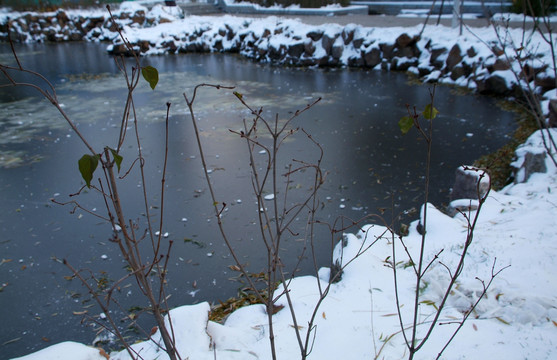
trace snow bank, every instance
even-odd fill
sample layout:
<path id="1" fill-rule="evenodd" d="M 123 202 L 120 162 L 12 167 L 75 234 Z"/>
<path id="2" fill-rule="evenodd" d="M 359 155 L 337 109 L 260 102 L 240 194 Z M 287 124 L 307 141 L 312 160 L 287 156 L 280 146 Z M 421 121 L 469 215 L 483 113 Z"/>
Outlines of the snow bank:
<path id="1" fill-rule="evenodd" d="M 208 316 L 210 308 L 208 303 L 204 302 L 199 304 L 179 307 L 170 311 L 166 319 L 166 325 L 170 330 L 170 318 L 172 321 L 172 330 L 176 338 L 176 347 L 183 358 L 198 359 L 202 359 L 206 358 L 211 344 L 210 338 L 207 332 Z M 133 344 L 131 347 L 134 353 L 140 354 L 145 359 L 162 359 L 168 356 L 161 350 L 164 346 L 159 329 L 153 336 L 151 341 Z M 131 359 L 127 351 L 124 351 L 111 357 L 111 359 L 118 360 Z"/>
<path id="2" fill-rule="evenodd" d="M 29 355 L 23 357 L 12 359 L 15 360 L 92 360 L 106 360 L 108 355 L 102 350 L 74 342 L 63 342 L 49 347 Z"/>
<path id="3" fill-rule="evenodd" d="M 239 53 L 256 61 L 299 66 L 346 66 L 405 71 L 415 74 L 424 82 L 438 82 L 466 87 L 482 93 L 517 97 L 521 88 L 529 85 L 541 96 L 544 113 L 549 113 L 549 100 L 555 96 L 555 81 L 549 65 L 553 64 L 551 47 L 538 33 L 516 29 L 503 29 L 503 46 L 491 27 L 468 29 L 461 36 L 458 29 L 430 25 L 421 33 L 422 26 L 408 27 L 372 28 L 351 24 L 344 26 L 332 23 L 316 26 L 307 25 L 297 20 L 273 17 L 255 19 L 229 16 L 189 16 L 184 18 L 178 7 L 155 6 L 150 10 L 140 4 L 126 2 L 113 11 L 114 21 L 105 12 L 71 11 L 42 14 L 32 13 L 13 13 L 0 15 L 3 24 L 11 17 L 11 32 L 13 37 L 23 42 L 44 41 L 64 41 L 83 40 L 112 42 L 107 51 L 113 54 L 131 55 L 129 50 L 122 42 L 117 31 L 121 29 L 126 38 L 132 43 L 135 53 L 145 56 L 172 53 L 205 52 L 226 52 Z M 532 69 L 532 75 L 526 80 L 514 76 L 522 71 L 515 58 L 535 54 L 528 64 Z M 0 33 L 0 39 L 5 39 L 8 33 Z"/>

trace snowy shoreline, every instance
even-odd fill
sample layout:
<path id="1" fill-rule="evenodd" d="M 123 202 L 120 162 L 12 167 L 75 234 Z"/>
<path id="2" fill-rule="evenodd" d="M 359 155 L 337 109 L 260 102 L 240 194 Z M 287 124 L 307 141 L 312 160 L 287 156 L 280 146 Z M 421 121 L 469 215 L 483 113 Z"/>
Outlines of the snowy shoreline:
<path id="1" fill-rule="evenodd" d="M 296 65 L 294 59 L 307 61 L 309 66 L 357 66 L 374 67 L 379 69 L 409 71 L 422 77 L 422 81 L 439 81 L 487 92 L 482 86 L 506 85 L 501 94 L 508 95 L 519 85 L 512 75 L 503 53 L 495 51 L 496 39 L 491 28 L 474 29 L 474 33 L 461 36 L 454 30 L 444 27 L 428 27 L 419 39 L 415 37 L 422 27 L 377 29 L 353 25 L 342 26 L 333 24 L 310 26 L 297 21 L 273 17 L 255 20 L 232 17 L 212 17 L 166 18 L 152 10 L 146 11 L 142 23 L 139 4 L 128 4 L 117 12 L 121 18 L 113 25 L 104 13 L 69 11 L 49 14 L 53 33 L 45 26 L 33 34 L 34 14 L 22 14 L 16 19 L 18 36 L 26 34 L 25 41 L 72 40 L 72 27 L 80 23 L 83 29 L 91 28 L 79 40 L 115 42 L 112 49 L 118 48 L 118 35 L 112 26 L 121 26 L 129 39 L 143 55 L 163 54 L 180 51 L 225 51 L 238 52 L 259 61 Z M 498 269 L 510 265 L 496 279 L 494 284 L 445 354 L 444 359 L 553 359 L 557 357 L 557 282 L 554 275 L 557 264 L 557 237 L 555 229 L 555 214 L 557 210 L 557 169 L 545 155 L 542 159 L 546 171 L 523 175 L 524 182 L 510 185 L 498 192 L 491 192 L 483 209 L 462 277 L 448 304 L 443 320 L 449 322 L 462 316 L 482 287 L 475 277 L 488 281 L 494 265 Z M 385 266 L 392 247 L 381 226 L 365 226 L 358 234 L 346 234 L 345 243 L 337 246 L 334 256 L 340 261 L 350 258 L 369 242 L 380 239 L 374 246 L 347 267 L 340 282 L 333 285 L 329 295 L 319 309 L 316 338 L 311 358 L 320 359 L 350 358 L 355 360 L 375 358 L 398 359 L 407 356 L 396 313 L 391 269 Z M 270 359 L 266 316 L 260 304 L 238 309 L 222 325 L 208 320 L 209 304 L 205 302 L 171 310 L 179 351 L 184 359 Z M 428 257 L 445 248 L 442 262 L 450 267 L 458 258 L 458 253 L 466 234 L 466 224 L 462 216 L 449 217 L 428 204 Z M 321 269 L 318 277 L 307 276 L 295 278 L 289 286 L 300 325 L 306 324 L 317 298 L 317 282 L 328 281 L 328 269 Z M 64 342 L 18 359 L 103 360 L 107 358 L 98 349 L 73 342 Z M 299 358 L 299 353 L 286 301 L 282 297 L 277 304 L 286 306 L 273 317 L 279 358 L 287 360 Z M 423 320 L 427 321 L 431 305 L 439 301 L 447 275 L 445 267 L 438 264 L 427 273 L 428 288 L 424 290 Z M 544 154 L 542 131 L 537 131 L 518 149 L 515 165 L 519 168 L 526 162 L 529 154 Z M 454 325 L 449 324 L 437 328 L 427 345 L 417 355 L 424 359 L 435 358 Z M 411 268 L 399 270 L 399 288 L 405 303 L 410 307 L 414 286 Z M 545 98 L 542 109 L 548 113 L 550 99 L 555 97 L 555 89 L 544 91 L 543 80 L 551 77 L 549 69 L 540 70 L 531 81 Z M 154 343 L 148 341 L 132 345 L 146 359 L 166 359 Z M 405 239 L 411 253 L 417 251 L 421 236 L 417 233 L 417 219 Z M 539 63 L 552 64 L 546 44 L 533 33 L 533 44 L 538 44 Z M 111 354 L 110 359 L 129 359 L 127 352 Z M 513 29 L 509 35 L 518 40 L 523 32 Z M 0 14 L 0 24 L 5 24 L 8 14 Z M 25 19 L 26 31 L 18 19 Z M 557 137 L 557 130 L 551 130 L 553 137 Z"/>
<path id="2" fill-rule="evenodd" d="M 443 359 L 554 359 L 557 355 L 555 332 L 557 325 L 557 282 L 554 275 L 557 255 L 557 246 L 554 220 L 557 209 L 557 167 L 545 156 L 546 173 L 531 173 L 526 182 L 510 185 L 498 192 L 492 191 L 484 205 L 458 286 L 449 298 L 442 320 L 446 325 L 438 326 L 419 354 L 420 359 L 434 359 L 461 317 L 482 292 L 482 284 L 478 279 L 488 281 L 494 271 L 504 268 L 446 352 Z M 342 263 L 353 258 L 365 246 L 378 239 L 372 247 L 358 257 L 345 270 L 339 283 L 332 284 L 330 292 L 320 307 L 316 321 L 316 338 L 310 358 L 321 359 L 349 358 L 354 360 L 375 358 L 402 359 L 407 355 L 396 312 L 392 269 L 388 266 L 392 245 L 382 226 L 366 225 L 356 234 L 345 234 L 344 241 L 336 246 L 334 257 Z M 270 359 L 267 319 L 263 305 L 252 305 L 235 310 L 222 325 L 208 320 L 210 304 L 204 303 L 178 307 L 171 311 L 178 349 L 183 358 L 198 360 Z M 467 224 L 463 216 L 450 217 L 428 204 L 427 258 L 431 259 L 443 249 L 440 259 L 445 266 L 454 267 L 467 232 Z M 319 297 L 317 282 L 326 285 L 330 269 L 321 268 L 318 277 L 306 276 L 294 278 L 289 287 L 299 324 L 306 324 Z M 22 360 L 107 360 L 107 355 L 100 349 L 73 342 L 64 342 L 17 359 Z M 273 316 L 277 349 L 280 359 L 288 360 L 300 358 L 286 299 L 282 296 L 276 304 L 286 307 Z M 426 322 L 442 295 L 447 279 L 447 269 L 437 262 L 428 272 L 426 279 L 427 286 L 422 295 L 421 320 Z M 398 266 L 399 293 L 404 317 L 413 299 L 414 277 L 412 267 Z M 517 166 L 525 161 L 528 153 L 544 153 L 542 131 L 537 131 L 517 151 Z M 151 360 L 168 358 L 152 340 L 131 345 L 143 358 Z M 417 254 L 421 237 L 417 230 L 417 220 L 411 224 L 409 234 L 404 239 L 410 253 Z M 110 353 L 111 360 L 130 359 L 128 352 Z M 159 343 L 160 336 L 158 332 L 152 338 Z M 551 129 L 552 136 L 557 138 L 557 130 Z"/>
<path id="3" fill-rule="evenodd" d="M 428 25 L 421 34 L 422 26 L 379 28 L 350 24 L 343 26 L 334 23 L 319 25 L 307 25 L 298 20 L 278 17 L 250 18 L 231 16 L 183 16 L 180 9 L 157 5 L 150 9 L 136 3 L 125 2 L 113 12 L 116 21 L 113 22 L 106 10 L 71 10 L 48 13 L 18 13 L 0 12 L 0 40 L 7 41 L 7 24 L 9 18 L 12 37 L 21 42 L 46 42 L 79 41 L 110 42 L 106 50 L 112 54 L 131 55 L 120 39 L 117 29 L 121 29 L 134 48 L 134 52 L 144 56 L 178 53 L 203 52 L 221 52 L 238 53 L 255 61 L 292 66 L 357 67 L 408 72 L 414 74 L 423 82 L 437 82 L 465 87 L 483 94 L 491 94 L 509 97 L 522 97 L 521 88 L 531 86 L 544 100 L 542 109 L 546 115 L 550 112 L 549 100 L 556 97 L 554 74 L 546 64 L 553 64 L 550 47 L 538 33 L 526 32 L 525 41 L 521 29 L 504 29 L 505 44 L 500 43 L 493 28 L 488 27 L 468 29 L 460 36 L 458 30 L 443 26 Z M 537 58 L 530 62 L 531 72 L 526 79 L 517 79 L 514 73 L 521 73 L 514 51 L 521 44 L 524 52 L 531 51 Z M 498 18 L 515 18 L 510 15 L 498 14 Z"/>

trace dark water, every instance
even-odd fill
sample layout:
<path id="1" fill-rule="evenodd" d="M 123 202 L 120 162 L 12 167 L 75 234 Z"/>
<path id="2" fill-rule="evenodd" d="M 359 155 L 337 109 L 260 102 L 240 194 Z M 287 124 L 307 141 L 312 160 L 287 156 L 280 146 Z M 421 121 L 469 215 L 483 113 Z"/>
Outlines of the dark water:
<path id="1" fill-rule="evenodd" d="M 254 108 L 263 107 L 265 116 L 272 120 L 277 112 L 281 122 L 319 96 L 324 100 L 292 123 L 305 129 L 322 145 L 325 152 L 322 168 L 329 172 L 319 197 L 324 203 L 317 217 L 330 223 L 340 214 L 355 220 L 369 214 L 382 214 L 390 222 L 392 208 L 395 213 L 411 210 L 403 221 L 413 220 L 417 215 L 411 211 L 421 204 L 424 175 L 425 145 L 414 131 L 402 137 L 396 123 L 406 112 L 405 103 L 422 108 L 429 102 L 429 86 L 408 84 L 406 75 L 371 71 L 340 69 L 290 69 L 254 64 L 238 57 L 215 54 L 155 57 L 142 60 L 160 69 L 161 77 L 157 90 L 151 91 L 146 83 L 140 84 L 136 99 L 147 172 L 148 199 L 155 206 L 148 211 L 156 222 L 159 218 L 161 168 L 163 156 L 165 102 L 172 102 L 166 193 L 164 230 L 175 243 L 169 268 L 169 300 L 172 306 L 224 299 L 235 295 L 240 284 L 229 279 L 238 275 L 227 267 L 234 264 L 218 233 L 191 125 L 181 93 L 202 82 L 234 86 Z M 87 291 L 78 281 L 65 279 L 71 273 L 55 259 L 66 259 L 77 268 L 87 269 L 113 280 L 124 274 L 124 265 L 114 245 L 108 241 L 112 231 L 107 224 L 79 210 L 70 215 L 71 208 L 52 204 L 49 199 L 64 201 L 82 185 L 76 163 L 86 150 L 55 110 L 32 92 L 20 89 L 0 89 L 0 162 L 0 259 L 0 306 L 0 359 L 20 356 L 66 339 L 91 343 L 97 327 L 80 323 L 85 309 L 92 317 L 100 312 L 87 297 Z M 126 94 L 116 66 L 100 45 L 93 44 L 27 45 L 19 48 L 21 61 L 29 68 L 38 70 L 55 84 L 64 107 L 96 148 L 114 144 Z M 204 89 L 196 105 L 199 124 L 218 198 L 230 205 L 223 218 L 236 251 L 253 272 L 263 271 L 266 256 L 258 239 L 257 208 L 251 189 L 246 145 L 227 129 L 241 129 L 243 118 L 251 118 L 229 90 Z M 431 201 L 440 206 L 447 202 L 455 168 L 503 145 L 514 128 L 513 115 L 498 108 L 492 99 L 457 95 L 449 88 L 439 87 L 434 101 L 442 114 L 435 120 Z M 283 166 L 295 159 L 314 161 L 319 152 L 300 133 L 283 145 Z M 123 196 L 129 219 L 145 219 L 145 210 L 138 192 L 139 178 L 131 176 L 122 182 Z M 118 295 L 124 309 L 147 305 L 129 279 Z M 289 269 L 296 263 L 303 243 L 299 234 L 286 239 L 283 256 Z M 331 240 L 324 227 L 317 230 L 319 266 L 327 266 Z M 308 180 L 293 177 L 289 192 L 295 201 L 308 192 Z M 101 214 L 103 204 L 97 196 L 88 192 L 79 198 L 81 204 Z M 129 167 L 134 158 L 132 141 L 124 150 L 124 168 Z M 8 47 L 3 45 L 0 61 L 10 61 Z M 308 260 L 300 266 L 302 273 L 311 273 L 311 264 Z M 303 230 L 302 218 L 294 226 Z M 256 154 L 259 165 L 263 155 Z"/>

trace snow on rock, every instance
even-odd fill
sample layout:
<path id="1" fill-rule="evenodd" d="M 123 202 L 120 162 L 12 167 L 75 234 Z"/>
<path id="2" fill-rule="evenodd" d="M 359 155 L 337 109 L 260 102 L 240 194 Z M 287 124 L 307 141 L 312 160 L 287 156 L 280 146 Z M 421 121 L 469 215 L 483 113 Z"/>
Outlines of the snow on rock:
<path id="1" fill-rule="evenodd" d="M 557 141 L 553 132 L 543 131 L 539 131 L 534 134 L 523 144 L 518 147 L 516 151 L 517 158 L 511 165 L 515 170 L 515 183 L 521 183 L 526 181 L 533 173 L 546 173 L 548 168 L 554 167 L 555 164 L 551 161 L 549 156 L 547 156 L 548 152 L 555 154 L 555 144 Z"/>
<path id="2" fill-rule="evenodd" d="M 155 5 L 151 10 L 147 12 L 146 19 L 151 19 L 150 23 L 154 25 L 164 23 L 175 21 L 179 19 L 184 16 L 182 9 L 177 6 L 172 6 L 172 7 L 160 5 Z"/>
<path id="3" fill-rule="evenodd" d="M 118 9 L 120 13 L 127 13 L 132 14 L 138 11 L 141 11 L 148 12 L 148 8 L 136 2 L 130 1 L 124 1 L 119 5 Z"/>
<path id="4" fill-rule="evenodd" d="M 15 360 L 106 360 L 107 358 L 103 350 L 74 342 L 61 342 L 63 343 L 56 344 L 44 349 L 23 357 L 12 359 Z"/>
<path id="5" fill-rule="evenodd" d="M 77 10 L 48 13 L 0 13 L 0 25 L 6 26 L 9 17 L 12 37 L 21 42 L 48 41 L 71 41 L 80 40 L 113 42 L 108 48 L 109 53 L 128 55 L 134 53 L 144 55 L 197 52 L 226 52 L 239 53 L 256 61 L 302 66 L 350 66 L 412 72 L 425 82 L 441 82 L 470 88 L 482 93 L 509 96 L 516 96 L 528 84 L 540 94 L 544 112 L 549 113 L 548 101 L 554 97 L 555 80 L 549 65 L 553 63 L 550 45 L 536 32 L 502 28 L 504 45 L 500 43 L 494 30 L 489 27 L 468 29 L 461 36 L 458 29 L 429 25 L 422 31 L 422 26 L 408 27 L 371 28 L 353 24 L 342 26 L 334 23 L 311 26 L 296 20 L 273 16 L 265 18 L 246 18 L 231 16 L 184 16 L 177 7 L 156 5 L 150 10 L 135 2 L 125 2 L 113 10 L 114 20 L 104 11 Z M 529 54 L 536 54 L 528 63 L 531 73 L 527 79 L 517 79 L 514 73 L 521 73 L 521 68 L 515 59 Z M 133 52 L 124 46 L 118 34 L 119 28 L 133 46 Z M 7 32 L 0 32 L 0 40 L 7 38 Z"/>
<path id="6" fill-rule="evenodd" d="M 179 307 L 170 311 L 168 316 L 165 317 L 165 322 L 168 329 L 170 329 L 170 318 L 172 321 L 172 329 L 176 338 L 176 348 L 183 358 L 198 359 L 205 359 L 209 353 L 211 341 L 207 331 L 208 316 L 210 308 L 208 303 L 204 302 L 199 304 Z M 145 359 L 168 359 L 167 354 L 161 350 L 164 346 L 159 329 L 153 336 L 151 341 L 142 342 L 131 345 L 132 350 L 140 355 Z M 123 351 L 111 357 L 114 360 L 124 360 L 131 359 L 127 351 Z"/>
<path id="7" fill-rule="evenodd" d="M 473 204 L 467 199 L 477 199 L 485 196 L 490 187 L 490 177 L 486 172 L 470 166 L 459 166 L 455 172 L 455 182 L 451 191 L 451 209 L 461 209 L 469 207 Z M 448 213 L 452 213 L 450 209 Z"/>

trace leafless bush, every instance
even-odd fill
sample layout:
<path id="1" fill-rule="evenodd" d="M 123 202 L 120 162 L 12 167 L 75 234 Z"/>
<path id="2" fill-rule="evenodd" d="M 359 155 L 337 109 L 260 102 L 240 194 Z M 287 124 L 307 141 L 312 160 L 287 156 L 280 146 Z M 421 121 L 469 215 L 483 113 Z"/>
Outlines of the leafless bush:
<path id="1" fill-rule="evenodd" d="M 132 278 L 143 295 L 148 301 L 149 307 L 158 326 L 162 340 L 159 346 L 164 349 L 172 360 L 181 358 L 176 351 L 171 321 L 169 326 L 165 325 L 164 314 L 168 312 L 167 295 L 165 287 L 168 261 L 172 246 L 172 241 L 165 241 L 163 231 L 166 161 L 168 150 L 168 116 L 171 103 L 167 104 L 165 153 L 161 183 L 159 224 L 152 223 L 151 216 L 145 216 L 145 221 L 132 220 L 137 214 L 128 208 L 120 195 L 120 181 L 133 173 L 140 177 L 142 186 L 139 194 L 143 197 L 145 214 L 149 214 L 151 208 L 148 198 L 145 177 L 145 160 L 142 153 L 138 126 L 140 119 L 134 104 L 134 92 L 141 78 L 143 72 L 147 71 L 147 77 L 149 81 L 149 69 L 142 68 L 138 56 L 134 57 L 133 65 L 129 68 L 124 58 L 115 58 L 116 63 L 124 79 L 128 91 L 116 144 L 98 149 L 93 147 L 85 134 L 81 132 L 62 107 L 58 99 L 54 86 L 43 76 L 22 66 L 12 45 L 13 55 L 17 63 L 15 67 L 0 64 L 0 70 L 8 83 L 2 86 L 27 87 L 36 90 L 55 107 L 86 147 L 87 151 L 79 161 L 79 169 L 86 184 L 75 193 L 70 195 L 71 200 L 64 202 L 52 200 L 56 203 L 73 207 L 95 216 L 110 224 L 113 234 L 110 240 L 119 250 L 127 265 L 128 274 L 111 284 L 106 277 L 87 269 L 75 269 L 67 258 L 63 260 L 74 276 L 80 280 L 100 307 L 110 325 L 108 329 L 122 342 L 132 358 L 142 358 L 127 343 L 112 314 L 113 308 L 122 310 L 117 298 L 121 284 L 126 280 Z M 100 215 L 82 204 L 79 199 L 84 190 L 96 193 L 105 205 L 105 215 Z M 127 163 L 119 153 L 125 144 L 135 143 L 137 150 L 136 158 L 130 161 L 127 171 L 120 171 L 123 164 Z M 31 75 L 36 82 L 25 83 L 16 81 L 15 73 Z M 145 337 L 152 337 L 153 332 L 141 329 Z M 126 131 L 131 123 L 134 131 L 131 135 Z M 127 46 L 131 49 L 131 45 L 122 37 Z M 100 174 L 95 171 L 100 163 Z M 98 322 L 102 327 L 105 323 Z"/>
<path id="2" fill-rule="evenodd" d="M 202 84 L 196 87 L 191 95 L 184 94 L 185 100 L 189 109 L 209 190 L 213 201 L 214 211 L 222 237 L 235 261 L 235 269 L 240 272 L 248 283 L 249 288 L 266 309 L 272 358 L 277 359 L 272 316 L 283 309 L 275 303 L 281 298 L 285 297 L 289 308 L 302 359 L 306 359 L 310 352 L 315 334 L 314 323 L 319 307 L 326 297 L 332 284 L 339 281 L 343 270 L 354 258 L 345 260 L 342 264 L 333 262 L 332 253 L 339 236 L 345 231 L 362 223 L 364 219 L 356 220 L 340 218 L 333 224 L 326 224 L 317 219 L 316 214 L 321 205 L 318 194 L 326 175 L 322 169 L 323 150 L 320 144 L 302 128 L 293 126 L 295 120 L 318 103 L 320 98 L 300 110 L 295 111 L 291 117 L 282 121 L 277 114 L 273 120 L 265 119 L 262 108 L 256 109 L 248 104 L 242 94 L 238 92 L 233 93 L 254 118 L 243 121 L 243 130 L 229 130 L 246 143 L 247 155 L 251 171 L 251 188 L 256 200 L 255 209 L 258 214 L 259 238 L 264 245 L 267 260 L 264 272 L 265 287 L 258 287 L 229 238 L 227 228 L 222 218 L 223 213 L 227 210 L 227 204 L 220 200 L 218 193 L 219 187 L 212 179 L 206 163 L 205 149 L 206 145 L 202 143 L 194 109 L 194 104 L 198 91 L 203 87 L 221 89 L 219 85 Z M 304 257 L 309 257 L 313 264 L 319 296 L 308 324 L 300 325 L 293 306 L 289 286 L 290 282 L 298 271 L 300 263 Z M 282 155 L 282 149 L 290 137 L 303 137 L 314 147 L 316 155 L 314 160 L 289 158 Z M 317 246 L 329 246 L 331 274 L 329 281 L 324 286 L 318 276 L 319 265 L 316 253 Z M 303 239 L 303 245 L 294 265 L 288 270 L 281 246 L 287 241 L 294 238 Z M 330 240 L 316 239 L 315 226 L 326 226 L 330 234 Z M 304 194 L 297 198 L 292 193 L 293 183 L 303 183 Z M 375 242 L 361 248 L 356 257 L 368 250 Z M 296 226 L 302 218 L 304 225 L 301 233 Z M 304 334 L 302 328 L 307 328 Z"/>
<path id="3" fill-rule="evenodd" d="M 556 51 L 557 41 L 550 15 L 546 10 L 538 14 L 534 9 L 538 5 L 545 9 L 550 7 L 549 1 L 524 0 L 525 11 L 521 31 L 521 36 L 517 39 L 513 34 L 509 25 L 509 19 L 495 19 L 501 21 L 492 21 L 491 25 L 496 35 L 498 44 L 515 78 L 517 84 L 517 89 L 520 93 L 518 100 L 542 130 L 557 125 L 557 107 L 556 99 L 545 99 L 543 96 L 546 91 L 557 88 L 557 55 Z M 543 141 L 548 154 L 552 162 L 557 165 L 557 161 L 551 150 L 557 148 L 555 140 L 549 131 L 544 131 Z M 539 16 L 528 19 L 526 13 L 535 13 Z M 546 51 L 550 54 L 549 59 L 542 56 L 542 51 Z M 548 110 L 541 107 L 544 102 L 549 104 Z M 530 29 L 528 24 L 529 20 L 533 21 L 533 27 Z"/>
<path id="4" fill-rule="evenodd" d="M 430 93 L 431 101 L 420 114 L 414 107 L 407 106 L 408 116 L 403 117 L 399 123 L 401 129 L 404 134 L 414 127 L 426 144 L 426 157 L 424 195 L 424 203 L 421 213 L 418 231 L 421 236 L 421 240 L 418 253 L 413 254 L 403 237 L 392 234 L 392 254 L 389 264 L 393 271 L 395 294 L 400 330 L 408 351 L 408 359 L 411 360 L 430 338 L 435 327 L 442 324 L 453 323 L 459 324 L 438 354 L 438 359 L 455 337 L 465 322 L 484 296 L 495 278 L 504 268 L 495 271 L 495 260 L 490 279 L 486 282 L 478 278 L 484 288 L 460 319 L 449 322 L 441 321 L 441 316 L 464 268 L 464 263 L 474 239 L 474 231 L 480 215 L 482 207 L 488 196 L 491 187 L 488 183 L 487 191 L 481 190 L 481 186 L 485 181 L 489 182 L 489 177 L 484 169 L 464 167 L 468 170 L 478 173 L 476 186 L 478 198 L 477 204 L 474 211 L 460 211 L 466 221 L 467 231 L 456 265 L 451 267 L 443 262 L 442 255 L 444 249 L 439 250 L 430 261 L 425 260 L 431 255 L 427 253 L 427 236 L 429 189 L 431 154 L 433 139 L 433 123 L 439 111 L 434 107 L 435 87 Z M 423 321 L 420 315 L 420 307 L 422 303 L 422 289 L 425 285 L 424 278 L 428 272 L 436 264 L 442 266 L 446 271 L 447 284 L 443 287 L 443 294 L 439 302 L 433 303 L 435 311 L 428 318 L 427 322 Z M 400 286 L 398 282 L 399 274 L 399 264 L 412 269 L 415 280 L 413 304 L 410 313 L 411 319 L 408 326 L 401 308 Z"/>

